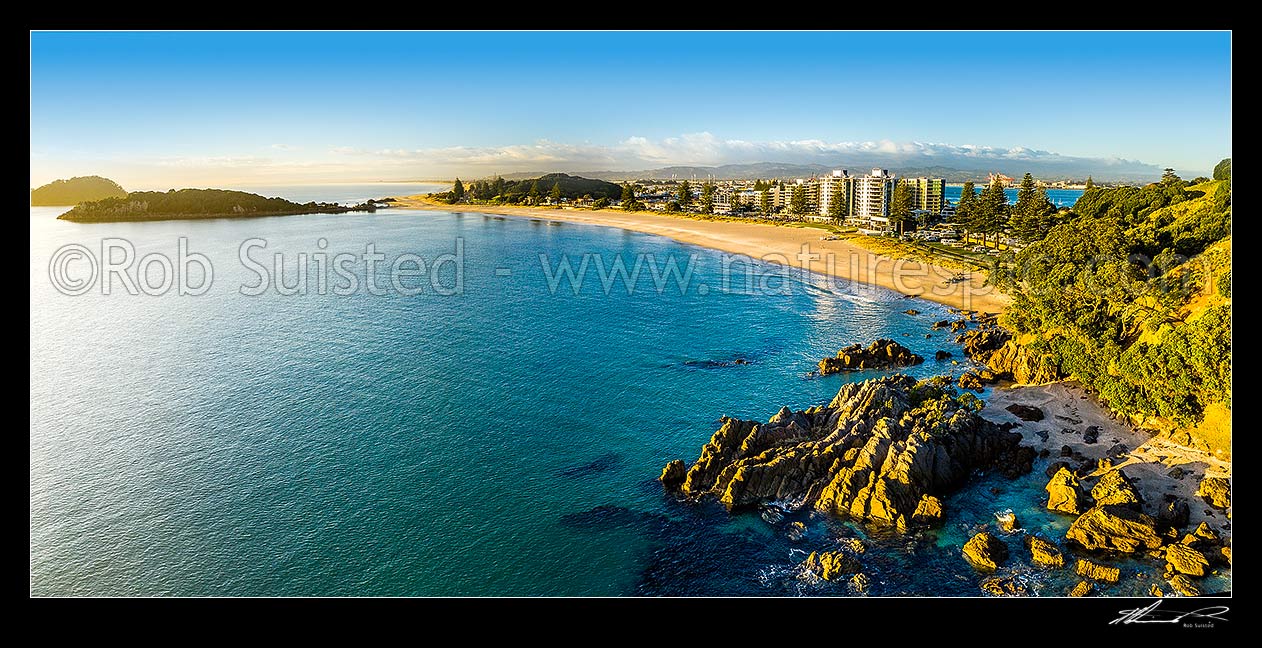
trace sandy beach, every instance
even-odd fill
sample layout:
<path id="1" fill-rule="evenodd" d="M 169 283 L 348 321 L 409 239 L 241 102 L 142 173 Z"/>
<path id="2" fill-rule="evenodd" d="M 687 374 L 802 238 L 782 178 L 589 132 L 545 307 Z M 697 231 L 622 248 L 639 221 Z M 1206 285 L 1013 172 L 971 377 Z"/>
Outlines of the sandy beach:
<path id="1" fill-rule="evenodd" d="M 1008 297 L 985 284 L 985 272 L 964 273 L 968 280 L 952 281 L 961 271 L 911 259 L 895 259 L 877 254 L 847 240 L 820 240 L 827 232 L 818 228 L 781 226 L 755 222 L 705 220 L 643 212 L 476 205 L 458 206 L 435 203 L 422 196 L 396 197 L 397 208 L 449 211 L 464 211 L 582 223 L 612 227 L 664 236 L 683 242 L 766 261 L 806 268 L 815 272 L 868 285 L 874 285 L 961 309 L 995 313 L 1001 312 L 1008 302 Z"/>

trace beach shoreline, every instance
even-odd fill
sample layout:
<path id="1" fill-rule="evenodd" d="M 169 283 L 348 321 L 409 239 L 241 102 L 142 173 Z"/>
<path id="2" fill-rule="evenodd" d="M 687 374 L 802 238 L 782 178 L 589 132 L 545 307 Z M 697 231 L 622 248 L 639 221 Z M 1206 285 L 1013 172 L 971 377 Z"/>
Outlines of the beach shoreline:
<path id="1" fill-rule="evenodd" d="M 424 196 L 397 196 L 392 208 L 454 212 L 467 211 L 498 215 L 590 224 L 664 236 L 682 242 L 774 263 L 808 269 L 813 272 L 870 286 L 879 286 L 908 296 L 917 297 L 956 308 L 991 313 L 1001 313 L 1009 301 L 1008 296 L 985 284 L 986 274 L 978 271 L 964 272 L 914 259 L 893 258 L 878 254 L 847 240 L 820 240 L 825 230 L 807 227 L 788 227 L 764 223 L 698 219 L 643 212 L 478 205 L 451 205 L 435 202 Z M 967 281 L 953 281 L 960 274 L 967 276 Z"/>

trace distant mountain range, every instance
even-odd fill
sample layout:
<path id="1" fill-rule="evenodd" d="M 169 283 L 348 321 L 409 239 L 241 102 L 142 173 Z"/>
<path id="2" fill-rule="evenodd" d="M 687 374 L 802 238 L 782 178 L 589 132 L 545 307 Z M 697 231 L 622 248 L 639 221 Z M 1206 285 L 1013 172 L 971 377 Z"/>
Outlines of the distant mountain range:
<path id="1" fill-rule="evenodd" d="M 1126 160 L 1099 160 L 1083 158 L 1067 158 L 1028 160 L 997 160 L 993 158 L 970 159 L 957 155 L 949 165 L 924 166 L 922 155 L 913 162 L 898 163 L 897 159 L 885 156 L 826 165 L 766 162 L 709 166 L 675 166 L 633 171 L 590 170 L 569 172 L 581 177 L 613 181 L 657 179 L 704 179 L 708 177 L 718 180 L 796 178 L 825 174 L 834 169 L 847 169 L 853 175 L 863 174 L 874 168 L 884 168 L 898 175 L 910 177 L 924 176 L 945 178 L 949 182 L 957 182 L 985 180 L 988 174 L 997 172 L 1019 179 L 1027 171 L 1042 181 L 1082 180 L 1089 176 L 1098 181 L 1152 182 L 1160 178 L 1162 171 L 1155 165 Z M 506 174 L 502 176 L 505 180 L 536 178 L 544 173 L 540 171 Z"/>

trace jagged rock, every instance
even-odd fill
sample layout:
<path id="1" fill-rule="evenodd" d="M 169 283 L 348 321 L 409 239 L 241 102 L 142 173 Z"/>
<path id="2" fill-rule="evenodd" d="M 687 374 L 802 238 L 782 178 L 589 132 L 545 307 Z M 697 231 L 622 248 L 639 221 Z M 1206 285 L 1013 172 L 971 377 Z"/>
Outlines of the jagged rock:
<path id="1" fill-rule="evenodd" d="M 1085 597 L 1090 595 L 1093 590 L 1093 586 L 1090 581 L 1082 580 L 1077 583 L 1070 591 L 1068 595 L 1071 597 Z"/>
<path id="2" fill-rule="evenodd" d="M 1231 563 L 1231 546 L 1225 546 L 1220 549 L 1221 555 L 1229 566 Z"/>
<path id="3" fill-rule="evenodd" d="M 935 329 L 947 328 L 951 325 L 949 320 L 941 320 L 936 322 L 931 327 Z"/>
<path id="4" fill-rule="evenodd" d="M 1063 567 L 1065 562 L 1063 554 L 1057 546 L 1048 540 L 1032 535 L 1027 535 L 1024 540 L 1026 547 L 1031 551 L 1031 560 L 1033 564 L 1040 567 L 1057 568 Z"/>
<path id="5" fill-rule="evenodd" d="M 941 524 L 943 520 L 943 514 L 942 505 L 940 499 L 931 495 L 925 494 L 921 498 L 913 514 L 912 519 L 914 523 L 925 525 L 934 526 Z"/>
<path id="6" fill-rule="evenodd" d="M 1098 440 L 1101 429 L 1097 426 L 1088 426 L 1084 431 L 1083 435 L 1085 444 L 1095 444 Z"/>
<path id="7" fill-rule="evenodd" d="M 1052 477 L 1045 488 L 1049 497 L 1047 505 L 1048 510 L 1075 515 L 1081 514 L 1086 507 L 1085 499 L 1077 478 L 1067 468 L 1061 467 Z"/>
<path id="8" fill-rule="evenodd" d="M 1121 469 L 1108 471 L 1102 475 L 1091 491 L 1091 496 L 1097 505 L 1113 504 L 1127 506 L 1138 510 L 1142 503 L 1141 495 L 1129 478 L 1124 474 Z"/>
<path id="9" fill-rule="evenodd" d="M 1045 417 L 1043 412 L 1039 407 L 1017 404 L 1012 404 L 1005 409 L 1024 421 L 1041 421 Z"/>
<path id="10" fill-rule="evenodd" d="M 1000 577 L 996 576 L 985 579 L 980 584 L 981 589 L 991 595 L 1008 597 L 1017 596 L 1028 596 L 1027 590 L 1023 585 L 1019 583 L 1011 576 L 1004 576 Z"/>
<path id="11" fill-rule="evenodd" d="M 991 370 L 983 368 L 977 372 L 978 377 L 983 383 L 992 384 L 998 381 L 999 377 Z"/>
<path id="12" fill-rule="evenodd" d="M 1015 513 L 1010 509 L 1006 509 L 995 513 L 995 517 L 1000 529 L 1006 533 L 1011 533 L 1015 531 L 1017 527 L 1017 519 Z"/>
<path id="13" fill-rule="evenodd" d="M 986 532 L 980 532 L 972 537 L 963 547 L 963 558 L 979 571 L 991 572 L 997 569 L 999 565 L 1006 561 L 1009 555 L 1007 545 L 997 538 Z"/>
<path id="14" fill-rule="evenodd" d="M 923 358 L 895 341 L 886 339 L 878 339 L 870 344 L 866 349 L 857 344 L 849 346 L 839 351 L 835 357 L 822 359 L 819 363 L 819 373 L 824 376 L 846 370 L 880 369 L 915 365 L 923 362 Z"/>
<path id="15" fill-rule="evenodd" d="M 956 332 L 966 330 L 968 326 L 968 320 L 958 320 L 951 323 L 950 328 L 952 332 Z"/>
<path id="16" fill-rule="evenodd" d="M 1111 457 L 1119 457 L 1126 454 L 1129 450 L 1125 444 L 1121 443 L 1117 443 L 1109 448 L 1106 454 Z"/>
<path id="17" fill-rule="evenodd" d="M 1199 596 L 1203 593 L 1192 580 L 1183 574 L 1175 574 L 1167 580 L 1173 590 L 1183 596 L 1194 597 Z"/>
<path id="18" fill-rule="evenodd" d="M 943 350 L 936 351 L 934 356 L 936 361 L 940 361 L 945 360 L 951 358 L 953 354 L 951 352 Z"/>
<path id="19" fill-rule="evenodd" d="M 864 573 L 857 573 L 849 580 L 849 588 L 857 593 L 865 593 L 869 588 L 870 584 L 870 580 Z"/>
<path id="20" fill-rule="evenodd" d="M 855 554 L 862 554 L 866 552 L 866 546 L 862 540 L 858 538 L 851 537 L 849 538 L 845 538 L 839 541 L 839 544 L 844 548 Z"/>
<path id="21" fill-rule="evenodd" d="M 1075 573 L 1080 576 L 1089 579 L 1111 583 L 1118 583 L 1120 576 L 1120 569 L 1098 564 L 1086 559 L 1079 559 L 1076 564 Z"/>
<path id="22" fill-rule="evenodd" d="M 1041 441 L 1046 442 L 1049 440 L 1050 435 L 1048 431 L 1044 430 L 1039 430 L 1034 433 L 1040 438 Z"/>
<path id="23" fill-rule="evenodd" d="M 1217 508 L 1222 509 L 1226 509 L 1231 506 L 1230 497 L 1230 480 L 1222 478 L 1205 476 L 1201 481 L 1196 494 L 1201 497 L 1208 503 Z"/>
<path id="24" fill-rule="evenodd" d="M 1041 448 L 1038 452 L 1038 456 L 1041 458 L 1046 458 L 1050 456 L 1050 451 L 1046 448 Z"/>
<path id="25" fill-rule="evenodd" d="M 789 524 L 786 530 L 786 537 L 792 542 L 797 542 L 801 540 L 805 537 L 807 529 L 804 523 L 800 521 L 796 521 Z"/>
<path id="26" fill-rule="evenodd" d="M 999 349 L 988 355 L 984 363 L 1000 378 L 1024 384 L 1043 384 L 1057 381 L 1064 377 L 1055 362 L 1054 355 L 1037 355 L 1014 340 L 1008 340 Z"/>
<path id="27" fill-rule="evenodd" d="M 682 460 L 673 460 L 665 466 L 659 478 L 664 487 L 671 489 L 676 489 L 683 483 L 687 476 L 687 466 Z"/>
<path id="28" fill-rule="evenodd" d="M 1187 525 L 1189 521 L 1190 511 L 1188 504 L 1182 500 L 1168 502 L 1158 511 L 1157 518 L 1158 524 L 1165 527 L 1171 527 L 1175 529 L 1181 529 Z"/>
<path id="29" fill-rule="evenodd" d="M 1179 544 L 1171 544 L 1166 547 L 1165 558 L 1168 570 L 1197 577 L 1201 577 L 1205 575 L 1209 567 L 1209 562 L 1205 555 L 1193 548 Z"/>
<path id="30" fill-rule="evenodd" d="M 1049 464 L 1045 470 L 1045 474 L 1049 479 L 1052 477 L 1062 469 L 1068 470 L 1070 465 L 1068 462 L 1058 460 Z"/>
<path id="31" fill-rule="evenodd" d="M 956 342 L 962 345 L 966 356 L 976 361 L 985 363 L 990 355 L 1002 347 L 1012 337 L 1006 331 L 996 328 L 982 328 L 967 331 L 957 337 Z M 946 321 L 942 321 L 943 326 L 950 325 Z"/>
<path id="32" fill-rule="evenodd" d="M 1215 544 L 1219 543 L 1221 539 L 1219 534 L 1210 527 L 1207 522 L 1202 521 L 1193 532 L 1194 536 L 1209 543 Z"/>
<path id="33" fill-rule="evenodd" d="M 1060 451 L 1059 456 L 1064 458 L 1073 457 L 1074 451 L 1072 447 L 1068 445 L 1063 445 Z"/>
<path id="34" fill-rule="evenodd" d="M 729 509 L 771 501 L 794 501 L 817 510 L 847 518 L 906 528 L 924 495 L 943 495 L 963 483 L 974 470 L 995 468 L 1006 474 L 1019 471 L 1033 461 L 1034 450 L 1020 446 L 1021 434 L 1001 431 L 930 380 L 919 382 L 902 374 L 843 385 L 829 406 L 774 419 L 766 424 L 725 419 L 688 473 L 682 490 L 691 496 L 714 495 Z"/>
<path id="35" fill-rule="evenodd" d="M 1164 597 L 1165 595 L 1159 586 L 1154 582 L 1149 589 L 1149 594 L 1156 597 Z"/>
<path id="36" fill-rule="evenodd" d="M 846 552 L 838 551 L 830 552 L 812 552 L 803 564 L 805 568 L 814 573 L 825 580 L 833 580 L 843 576 L 858 573 L 861 569 L 861 564 L 856 557 Z"/>
<path id="37" fill-rule="evenodd" d="M 919 311 L 915 309 L 908 309 L 904 311 L 904 313 L 915 316 L 920 314 L 920 311 Z"/>
<path id="38" fill-rule="evenodd" d="M 1100 458 L 1097 463 L 1097 466 L 1100 471 L 1109 471 L 1114 467 L 1114 463 L 1112 459 L 1105 457 L 1107 458 Z"/>
<path id="39" fill-rule="evenodd" d="M 971 372 L 964 372 L 960 377 L 958 381 L 958 386 L 962 389 L 966 389 L 980 392 L 984 390 L 984 387 L 977 375 Z"/>
<path id="40" fill-rule="evenodd" d="M 1181 467 L 1176 466 L 1167 472 L 1167 477 L 1168 476 L 1176 480 L 1182 480 L 1188 471 L 1187 471 Z"/>
<path id="41" fill-rule="evenodd" d="M 1156 522 L 1151 517 L 1123 506 L 1106 505 L 1096 506 L 1079 516 L 1071 525 L 1066 534 L 1068 539 L 1089 550 L 1109 550 L 1131 553 L 1144 549 L 1154 549 L 1162 545 L 1162 541 L 1156 530 Z"/>

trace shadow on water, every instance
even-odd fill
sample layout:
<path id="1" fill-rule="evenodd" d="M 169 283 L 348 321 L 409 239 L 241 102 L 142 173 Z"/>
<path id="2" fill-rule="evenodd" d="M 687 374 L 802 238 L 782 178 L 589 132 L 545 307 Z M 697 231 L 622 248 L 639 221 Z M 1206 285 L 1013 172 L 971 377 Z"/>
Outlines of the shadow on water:
<path id="1" fill-rule="evenodd" d="M 555 475 L 564 478 L 578 478 L 592 476 L 613 469 L 621 463 L 622 459 L 617 453 L 607 453 L 586 464 L 579 465 L 566 468 L 556 471 Z"/>

